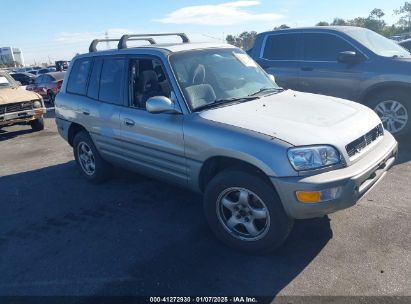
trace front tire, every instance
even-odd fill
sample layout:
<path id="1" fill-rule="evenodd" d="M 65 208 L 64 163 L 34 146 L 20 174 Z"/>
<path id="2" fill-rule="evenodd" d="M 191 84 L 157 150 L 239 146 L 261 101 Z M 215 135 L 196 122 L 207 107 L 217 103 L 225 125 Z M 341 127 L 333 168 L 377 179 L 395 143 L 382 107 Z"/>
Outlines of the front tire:
<path id="1" fill-rule="evenodd" d="M 100 155 L 88 133 L 83 130 L 75 135 L 73 142 L 73 151 L 76 162 L 81 172 L 85 178 L 89 181 L 93 183 L 100 183 L 106 180 L 110 177 L 111 173 L 111 165 L 104 160 Z"/>
<path id="2" fill-rule="evenodd" d="M 368 105 L 378 114 L 381 119 L 386 130 L 387 130 L 391 133 L 398 138 L 402 137 L 407 134 L 411 131 L 411 125 L 410 121 L 411 111 L 411 99 L 407 93 L 400 91 L 387 91 L 375 96 L 369 100 Z"/>
<path id="3" fill-rule="evenodd" d="M 44 124 L 44 119 L 42 117 L 34 120 L 30 121 L 30 125 L 33 131 L 39 131 L 44 130 L 45 125 Z"/>
<path id="4" fill-rule="evenodd" d="M 270 252 L 280 247 L 288 237 L 293 225 L 293 220 L 289 218 L 285 212 L 279 197 L 274 188 L 260 176 L 240 170 L 233 169 L 224 171 L 215 176 L 207 186 L 204 197 L 204 208 L 206 217 L 209 224 L 214 233 L 221 241 L 234 248 L 246 252 L 258 254 Z"/>

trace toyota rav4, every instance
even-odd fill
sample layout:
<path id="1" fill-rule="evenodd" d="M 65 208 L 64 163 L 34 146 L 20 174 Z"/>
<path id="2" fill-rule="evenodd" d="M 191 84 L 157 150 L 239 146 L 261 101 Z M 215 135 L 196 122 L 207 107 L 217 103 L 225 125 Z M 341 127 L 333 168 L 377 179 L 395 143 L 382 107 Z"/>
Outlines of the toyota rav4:
<path id="1" fill-rule="evenodd" d="M 161 34 L 123 35 L 116 50 L 97 51 L 96 46 L 101 40 L 92 41 L 89 53 L 74 57 L 56 100 L 56 121 L 60 134 L 73 147 L 74 157 L 84 177 L 91 182 L 101 182 L 109 176 L 112 165 L 121 166 L 204 194 L 204 207 L 206 218 L 217 237 L 235 248 L 250 252 L 265 252 L 275 249 L 285 241 L 292 228 L 294 219 L 319 217 L 352 206 L 376 184 L 393 164 L 397 153 L 397 142 L 389 132 L 385 131 L 380 119 L 372 110 L 360 104 L 337 98 L 285 90 L 276 85 L 273 77 L 267 74 L 243 51 L 233 46 L 190 42 L 185 34 L 173 34 L 182 37 L 183 43 L 157 44 L 153 38 Z M 149 44 L 137 47 L 126 47 L 131 40 L 147 40 Z"/>

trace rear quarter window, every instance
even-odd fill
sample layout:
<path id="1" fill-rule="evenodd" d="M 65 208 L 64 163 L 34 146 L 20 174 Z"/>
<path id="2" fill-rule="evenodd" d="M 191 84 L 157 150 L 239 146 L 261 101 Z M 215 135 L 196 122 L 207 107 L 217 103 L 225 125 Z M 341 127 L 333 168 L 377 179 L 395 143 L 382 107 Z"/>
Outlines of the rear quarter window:
<path id="1" fill-rule="evenodd" d="M 85 95 L 86 93 L 87 83 L 91 65 L 91 59 L 87 58 L 88 59 L 80 59 L 75 62 L 71 71 L 69 79 L 67 85 L 67 92 L 76 94 Z"/>

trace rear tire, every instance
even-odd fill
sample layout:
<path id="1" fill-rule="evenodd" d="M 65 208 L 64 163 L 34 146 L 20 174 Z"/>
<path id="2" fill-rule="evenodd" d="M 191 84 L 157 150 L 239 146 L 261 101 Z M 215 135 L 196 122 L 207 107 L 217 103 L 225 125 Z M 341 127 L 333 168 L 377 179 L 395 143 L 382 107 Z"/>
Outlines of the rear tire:
<path id="1" fill-rule="evenodd" d="M 383 122 L 384 128 L 398 138 L 400 138 L 410 134 L 411 128 L 410 118 L 411 114 L 411 96 L 405 92 L 390 90 L 392 91 L 383 92 L 375 95 L 368 101 L 367 105 L 377 113 Z"/>
<path id="2" fill-rule="evenodd" d="M 39 131 L 44 130 L 44 120 L 41 116 L 41 118 L 38 118 L 34 120 L 30 121 L 30 124 L 33 131 Z"/>
<path id="3" fill-rule="evenodd" d="M 92 140 L 88 133 L 84 131 L 79 131 L 75 136 L 73 142 L 73 151 L 76 162 L 81 172 L 86 179 L 91 182 L 97 184 L 102 182 L 106 180 L 110 177 L 112 169 L 111 165 L 107 162 L 101 157 Z"/>
<path id="4" fill-rule="evenodd" d="M 293 227 L 293 219 L 289 218 L 285 212 L 279 197 L 273 186 L 268 183 L 265 179 L 256 174 L 249 173 L 240 169 L 230 169 L 222 172 L 215 176 L 207 186 L 204 197 L 204 209 L 207 220 L 214 234 L 224 243 L 238 250 L 256 254 L 262 254 L 270 252 L 280 247 L 287 238 Z"/>

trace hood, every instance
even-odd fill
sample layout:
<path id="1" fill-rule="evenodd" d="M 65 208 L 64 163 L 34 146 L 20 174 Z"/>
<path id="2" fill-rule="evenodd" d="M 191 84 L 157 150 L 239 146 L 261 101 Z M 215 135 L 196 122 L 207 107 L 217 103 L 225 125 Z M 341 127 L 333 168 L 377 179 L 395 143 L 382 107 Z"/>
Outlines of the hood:
<path id="1" fill-rule="evenodd" d="M 0 105 L 27 101 L 33 100 L 37 100 L 41 98 L 38 94 L 34 93 L 35 92 L 28 91 L 20 87 L 13 87 L 9 88 L 0 88 Z"/>
<path id="2" fill-rule="evenodd" d="M 250 130 L 280 139 L 296 146 L 319 144 L 329 144 L 336 147 L 345 154 L 345 146 L 349 143 L 363 135 L 381 123 L 379 117 L 370 109 L 358 103 L 332 97 L 288 90 L 277 94 L 238 104 L 209 110 L 200 113 L 201 118 Z"/>

